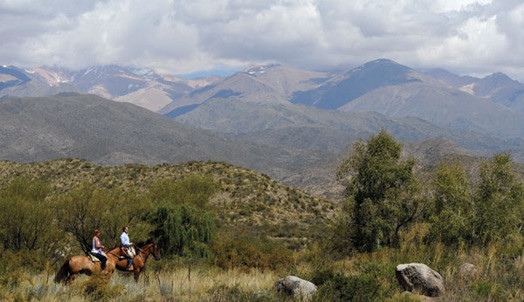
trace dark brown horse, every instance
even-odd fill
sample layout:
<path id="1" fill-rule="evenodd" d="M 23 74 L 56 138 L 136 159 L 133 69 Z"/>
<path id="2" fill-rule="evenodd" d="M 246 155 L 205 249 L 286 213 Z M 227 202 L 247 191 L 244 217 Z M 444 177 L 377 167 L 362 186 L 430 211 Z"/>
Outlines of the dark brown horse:
<path id="1" fill-rule="evenodd" d="M 93 272 L 101 272 L 101 262 L 94 262 L 87 256 L 79 255 L 77 256 L 73 256 L 67 259 L 56 274 L 55 278 L 55 282 L 63 282 L 69 284 L 71 284 L 78 274 L 85 274 L 90 276 Z M 110 276 L 111 276 L 120 257 L 123 257 L 123 253 L 118 246 L 106 252 L 107 258 L 106 267 L 104 271 Z"/>
<path id="2" fill-rule="evenodd" d="M 152 254 L 155 260 L 161 260 L 161 255 L 159 250 L 157 244 L 153 242 L 154 243 L 148 243 L 140 247 L 136 247 L 137 253 L 133 260 L 132 265 L 134 276 L 135 281 L 138 281 L 139 276 L 142 271 L 144 271 L 147 259 Z M 126 271 L 127 263 L 127 259 L 120 259 L 116 264 L 116 269 L 122 271 Z"/>

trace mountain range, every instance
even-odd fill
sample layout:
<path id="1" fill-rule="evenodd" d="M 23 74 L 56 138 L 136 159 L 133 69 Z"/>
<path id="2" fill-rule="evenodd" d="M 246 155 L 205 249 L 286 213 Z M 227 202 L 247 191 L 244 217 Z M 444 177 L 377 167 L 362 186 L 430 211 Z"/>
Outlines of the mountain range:
<path id="1" fill-rule="evenodd" d="M 444 158 L 446 153 L 488 156 L 495 152 L 511 152 L 517 161 L 524 161 L 524 126 L 523 97 L 524 85 L 500 73 L 480 78 L 457 75 L 441 69 L 416 70 L 386 59 L 378 59 L 346 71 L 317 72 L 278 65 L 251 66 L 230 76 L 189 79 L 158 74 L 151 70 L 109 65 L 73 71 L 59 67 L 21 68 L 10 66 L 0 66 L 0 160 L 28 162 L 67 157 L 80 157 L 102 165 L 118 165 L 124 163 L 177 163 L 190 160 L 208 160 L 223 161 L 259 171 L 287 184 L 305 188 L 318 196 L 326 196 L 335 191 L 333 170 L 338 158 L 352 142 L 385 129 L 408 146 L 411 153 L 427 162 Z M 422 150 L 433 155 L 421 154 Z"/>
<path id="2" fill-rule="evenodd" d="M 49 96 L 63 92 L 70 92 L 94 94 L 117 101 L 131 103 L 153 111 L 158 111 L 173 100 L 181 97 L 193 90 L 212 84 L 219 77 L 210 77 L 203 79 L 187 79 L 165 75 L 160 75 L 149 69 L 127 68 L 115 65 L 109 65 L 85 68 L 80 70 L 73 70 L 57 67 L 43 67 L 28 69 L 23 69 L 12 66 L 0 66 L 0 99 L 12 96 L 25 96 L 34 97 Z"/>
<path id="3" fill-rule="evenodd" d="M 97 96 L 71 93 L 64 93 L 50 97 L 14 97 L 0 100 L 0 159 L 18 162 L 46 161 L 61 158 L 82 158 L 98 164 L 110 166 L 132 163 L 150 164 L 175 163 L 197 160 L 207 160 L 222 161 L 262 172 L 277 180 L 303 189 L 318 196 L 332 196 L 339 189 L 335 181 L 334 168 L 340 153 L 349 142 L 365 134 L 348 129 L 338 136 L 336 130 L 328 137 L 330 127 L 283 127 L 279 137 L 272 137 L 273 141 L 242 137 L 243 133 L 231 134 L 193 128 L 158 114 L 131 104 L 116 102 Z M 370 114 L 371 118 L 391 124 L 399 138 L 408 137 L 414 130 L 378 114 Z M 423 141 L 416 144 L 432 145 L 434 149 L 443 150 L 438 154 L 467 153 L 453 144 L 453 149 L 439 141 Z M 333 141 L 346 136 L 345 141 L 338 144 Z M 305 136 L 311 136 L 311 142 L 302 141 Z M 361 118 L 361 123 L 372 123 L 365 118 Z M 320 146 L 323 139 L 326 146 Z"/>

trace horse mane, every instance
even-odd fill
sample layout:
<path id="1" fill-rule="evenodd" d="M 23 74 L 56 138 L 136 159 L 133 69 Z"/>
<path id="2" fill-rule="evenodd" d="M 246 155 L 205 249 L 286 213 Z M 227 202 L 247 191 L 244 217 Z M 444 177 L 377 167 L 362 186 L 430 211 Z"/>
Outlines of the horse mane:
<path id="1" fill-rule="evenodd" d="M 136 243 L 135 245 L 139 247 L 142 247 L 149 244 L 154 243 L 156 242 L 152 239 L 148 239 L 147 241 L 141 241 Z"/>

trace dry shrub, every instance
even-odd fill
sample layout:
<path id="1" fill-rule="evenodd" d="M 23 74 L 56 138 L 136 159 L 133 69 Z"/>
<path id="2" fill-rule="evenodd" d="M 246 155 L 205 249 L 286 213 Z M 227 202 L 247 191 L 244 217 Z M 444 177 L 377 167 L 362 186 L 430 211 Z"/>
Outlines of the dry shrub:
<path id="1" fill-rule="evenodd" d="M 83 283 L 84 294 L 89 297 L 96 301 L 109 300 L 123 293 L 125 286 L 121 284 L 113 286 L 110 285 L 110 276 L 103 273 L 99 273 L 94 275 Z"/>
<path id="2" fill-rule="evenodd" d="M 268 269 L 275 270 L 292 267 L 294 262 L 293 256 L 292 252 L 285 247 L 284 244 L 266 238 L 261 236 L 255 237 L 245 234 L 228 235 L 221 235 L 212 245 L 212 250 L 215 255 L 214 264 L 226 270 L 237 268 L 247 270 L 254 268 L 264 270 Z"/>

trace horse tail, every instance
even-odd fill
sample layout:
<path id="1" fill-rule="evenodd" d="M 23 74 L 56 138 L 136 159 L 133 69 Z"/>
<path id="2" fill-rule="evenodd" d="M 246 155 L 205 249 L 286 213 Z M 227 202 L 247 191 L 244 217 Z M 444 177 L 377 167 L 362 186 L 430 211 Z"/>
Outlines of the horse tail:
<path id="1" fill-rule="evenodd" d="M 56 274 L 55 279 L 54 278 L 55 283 L 64 282 L 66 281 L 69 276 L 70 272 L 70 269 L 69 262 L 71 258 L 68 258 Z"/>

